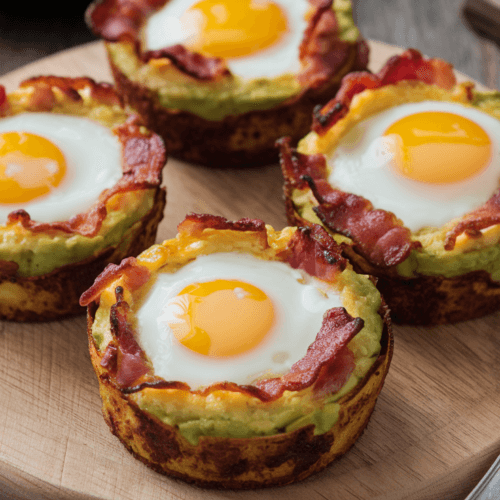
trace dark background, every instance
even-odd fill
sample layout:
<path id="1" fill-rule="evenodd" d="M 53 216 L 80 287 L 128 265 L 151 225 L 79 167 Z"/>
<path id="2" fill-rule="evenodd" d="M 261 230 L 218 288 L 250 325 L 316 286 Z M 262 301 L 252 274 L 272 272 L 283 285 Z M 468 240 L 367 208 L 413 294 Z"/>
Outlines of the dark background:
<path id="1" fill-rule="evenodd" d="M 365 37 L 402 47 L 414 47 L 429 56 L 442 58 L 452 63 L 456 69 L 484 84 L 494 88 L 499 88 L 498 70 L 500 66 L 500 53 L 496 45 L 476 36 L 467 26 L 463 19 L 462 12 L 464 0 L 353 0 L 355 17 L 358 26 Z M 11 0 L 8 7 L 0 9 L 0 74 L 4 74 L 37 59 L 68 48 L 95 40 L 85 24 L 83 16 L 89 0 L 76 0 L 65 3 L 66 7 L 55 7 L 53 2 L 37 2 L 36 7 L 27 7 L 25 2 Z"/>

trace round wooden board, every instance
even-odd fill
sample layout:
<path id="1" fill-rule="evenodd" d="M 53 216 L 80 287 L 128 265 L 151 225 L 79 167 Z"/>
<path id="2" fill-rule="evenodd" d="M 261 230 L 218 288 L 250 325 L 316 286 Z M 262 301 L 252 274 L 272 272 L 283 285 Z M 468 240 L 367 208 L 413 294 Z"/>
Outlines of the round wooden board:
<path id="1" fill-rule="evenodd" d="M 499 313 L 476 321 L 435 328 L 395 327 L 395 353 L 390 371 L 369 426 L 351 451 L 325 471 L 300 484 L 269 490 L 241 492 L 202 490 L 154 473 L 132 457 L 109 431 L 101 415 L 97 382 L 88 355 L 84 317 L 46 324 L 0 323 L 1 402 L 0 429 L 0 495 L 10 498 L 72 499 L 78 498 L 121 499 L 228 499 L 319 500 L 464 499 L 500 451 L 500 387 L 498 371 L 500 356 Z M 281 174 L 278 166 L 236 171 L 202 168 L 170 159 L 163 175 L 168 192 L 166 213 L 158 235 L 158 241 L 175 236 L 177 224 L 190 212 L 203 212 L 223 215 L 231 220 L 245 217 L 260 218 L 279 229 L 286 225 L 282 196 Z M 2 77 L 0 81 L 11 92 L 25 78 L 41 74 L 68 76 L 89 76 L 99 81 L 111 81 L 103 46 L 96 42 L 51 56 Z M 376 72 L 386 59 L 400 50 L 377 42 L 371 42 L 371 66 Z"/>

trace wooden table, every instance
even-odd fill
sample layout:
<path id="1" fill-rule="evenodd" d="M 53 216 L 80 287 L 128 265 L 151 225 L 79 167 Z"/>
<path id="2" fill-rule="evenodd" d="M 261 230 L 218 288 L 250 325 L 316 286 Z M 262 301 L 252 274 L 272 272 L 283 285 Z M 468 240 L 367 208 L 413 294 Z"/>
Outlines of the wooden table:
<path id="1" fill-rule="evenodd" d="M 253 500 L 257 499 L 364 500 L 463 500 L 500 452 L 500 383 L 498 372 L 500 354 L 499 313 L 476 321 L 435 328 L 395 327 L 395 353 L 391 369 L 368 428 L 351 451 L 322 473 L 300 484 L 266 491 L 228 492 L 204 491 L 156 474 L 130 456 L 107 428 L 100 413 L 100 400 L 86 345 L 85 320 L 81 318 L 39 325 L 0 323 L 0 497 L 12 499 L 120 499 Z M 167 208 L 157 240 L 173 237 L 178 222 L 190 211 L 215 213 L 234 219 L 246 216 L 261 218 L 278 229 L 286 225 L 281 196 L 281 174 L 276 166 L 240 171 L 209 169 L 170 160 L 165 171 L 165 183 L 168 189 Z M 1 77 L 0 81 L 11 91 L 24 78 L 49 72 L 69 76 L 87 75 L 100 80 L 111 80 L 102 45 L 93 43 L 43 59 Z M 372 69 L 376 70 L 397 49 L 380 43 L 372 43 Z"/>

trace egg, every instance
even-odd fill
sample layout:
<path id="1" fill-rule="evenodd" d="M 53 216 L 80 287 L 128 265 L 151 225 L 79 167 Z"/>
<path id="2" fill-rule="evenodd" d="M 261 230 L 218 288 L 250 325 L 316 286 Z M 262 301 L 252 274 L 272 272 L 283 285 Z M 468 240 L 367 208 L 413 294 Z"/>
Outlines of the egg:
<path id="1" fill-rule="evenodd" d="M 33 113 L 27 112 L 0 119 L 0 224 L 5 224 L 9 213 L 19 209 L 25 209 L 32 219 L 41 222 L 51 222 L 67 220 L 80 213 L 87 211 L 98 199 L 101 192 L 114 186 L 123 174 L 120 142 L 110 129 L 89 119 L 76 116 L 41 112 Z"/>
<path id="2" fill-rule="evenodd" d="M 301 66 L 299 60 L 299 48 L 307 25 L 306 14 L 310 6 L 308 2 L 303 0 L 170 0 L 147 20 L 143 35 L 146 50 L 156 50 L 174 45 L 181 44 L 191 50 L 205 55 L 227 59 L 227 65 L 232 73 L 243 78 L 271 78 L 287 73 L 299 73 Z"/>
<path id="3" fill-rule="evenodd" d="M 425 227 L 440 227 L 456 217 L 460 217 L 485 203 L 499 186 L 500 172 L 499 141 L 500 135 L 500 125 L 497 119 L 475 108 L 451 102 L 439 101 L 426 101 L 400 105 L 386 110 L 360 122 L 350 129 L 340 141 L 333 154 L 326 156 L 330 172 L 328 179 L 330 184 L 343 191 L 357 194 L 370 200 L 375 208 L 393 212 L 411 231 L 417 231 Z"/>
<path id="4" fill-rule="evenodd" d="M 260 377 L 278 376 L 289 371 L 292 365 L 303 357 L 321 328 L 324 311 L 342 305 L 341 298 L 333 286 L 292 268 L 283 262 L 263 260 L 249 254 L 223 252 L 200 256 L 174 273 L 161 273 L 137 313 L 139 343 L 151 361 L 156 375 L 168 380 L 187 382 L 192 389 L 224 381 L 248 385 Z"/>

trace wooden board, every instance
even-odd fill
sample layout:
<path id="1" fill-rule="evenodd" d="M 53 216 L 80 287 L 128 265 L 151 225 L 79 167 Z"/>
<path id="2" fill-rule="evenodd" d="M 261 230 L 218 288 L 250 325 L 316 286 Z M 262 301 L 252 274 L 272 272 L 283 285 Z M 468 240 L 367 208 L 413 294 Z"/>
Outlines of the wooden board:
<path id="1" fill-rule="evenodd" d="M 326 500 L 464 499 L 500 451 L 500 385 L 498 371 L 500 356 L 499 313 L 476 321 L 435 328 L 395 327 L 395 353 L 389 374 L 368 428 L 351 451 L 322 473 L 300 484 L 264 491 L 230 492 L 205 491 L 156 474 L 130 456 L 108 429 L 101 416 L 97 382 L 88 356 L 84 318 L 44 324 L 26 324 L 0 323 L 0 495 L 6 498 L 77 499 L 221 499 Z M 259 217 L 279 229 L 287 225 L 282 200 L 281 174 L 277 166 L 235 171 L 203 168 L 170 159 L 163 176 L 168 190 L 165 218 L 161 225 L 158 241 L 174 236 L 176 225 L 191 211 L 219 214 L 230 218 Z M 0 78 L 11 92 L 22 79 L 40 74 L 71 76 L 88 75 L 98 80 L 111 81 L 102 43 L 96 42 L 46 58 Z M 372 69 L 377 70 L 397 48 L 372 42 Z"/>

